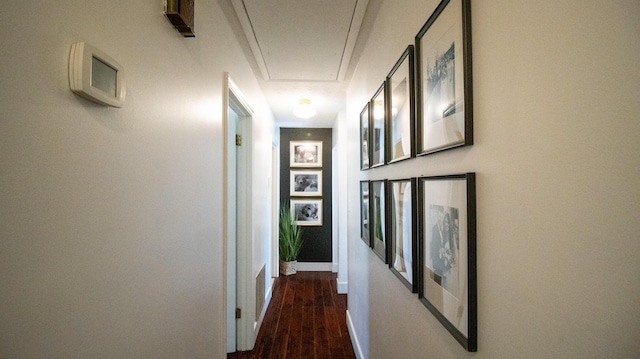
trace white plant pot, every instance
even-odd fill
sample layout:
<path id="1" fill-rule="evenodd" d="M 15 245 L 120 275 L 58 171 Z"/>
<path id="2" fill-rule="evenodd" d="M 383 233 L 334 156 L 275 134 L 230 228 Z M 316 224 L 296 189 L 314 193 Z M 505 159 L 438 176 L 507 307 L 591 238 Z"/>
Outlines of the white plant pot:
<path id="1" fill-rule="evenodd" d="M 280 270 L 280 274 L 285 275 L 291 275 L 296 274 L 296 267 L 297 261 L 293 261 L 289 262 L 280 261 L 279 266 Z"/>

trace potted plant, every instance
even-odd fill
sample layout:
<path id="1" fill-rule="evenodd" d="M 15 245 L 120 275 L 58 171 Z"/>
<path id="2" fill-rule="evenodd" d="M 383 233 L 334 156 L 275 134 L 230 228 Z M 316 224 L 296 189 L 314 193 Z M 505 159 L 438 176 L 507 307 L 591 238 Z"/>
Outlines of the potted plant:
<path id="1" fill-rule="evenodd" d="M 301 228 L 297 225 L 288 205 L 282 205 L 280 210 L 279 227 L 279 246 L 280 268 L 280 273 L 284 275 L 296 274 L 296 268 L 297 258 L 303 243 L 302 232 Z"/>

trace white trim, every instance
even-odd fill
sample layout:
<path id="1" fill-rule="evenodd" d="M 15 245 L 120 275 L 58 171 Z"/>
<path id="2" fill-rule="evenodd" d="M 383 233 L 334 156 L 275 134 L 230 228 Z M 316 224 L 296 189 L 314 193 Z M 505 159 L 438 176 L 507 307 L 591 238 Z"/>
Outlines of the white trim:
<path id="1" fill-rule="evenodd" d="M 369 0 L 358 0 L 354 9 L 353 15 L 346 41 L 343 55 L 341 61 L 337 78 L 339 82 L 344 80 L 348 69 L 355 45 L 356 41 L 358 37 L 367 7 Z"/>
<path id="2" fill-rule="evenodd" d="M 245 34 L 251 50 L 254 56 L 257 65 L 264 80 L 269 80 L 270 78 L 260 47 L 258 43 L 248 14 L 242 0 L 232 0 L 231 2 Z M 248 34 L 254 35 L 252 37 Z"/>
<path id="3" fill-rule="evenodd" d="M 299 271 L 325 271 L 329 272 L 332 271 L 332 263 L 328 262 L 324 263 L 325 262 L 297 262 L 296 266 L 296 270 Z"/>
<path id="4" fill-rule="evenodd" d="M 229 208 L 228 191 L 231 184 L 228 183 L 228 163 L 227 158 L 229 145 L 235 142 L 235 138 L 228 138 L 228 124 L 229 118 L 228 107 L 233 104 L 237 105 L 241 111 L 242 120 L 238 120 L 236 131 L 242 135 L 247 144 L 252 144 L 253 120 L 253 111 L 238 87 L 232 80 L 229 73 L 225 72 L 224 77 L 223 140 L 224 151 L 223 168 L 223 185 L 224 189 L 223 198 L 223 221 L 224 279 L 224 306 L 225 312 L 232 303 L 228 297 L 232 297 L 235 291 L 235 307 L 242 309 L 242 317 L 236 321 L 236 333 L 228 333 L 227 323 L 231 320 L 226 317 L 223 322 L 225 335 L 225 344 L 229 348 L 229 335 L 236 335 L 236 350 L 249 350 L 253 348 L 260 323 L 248 318 L 255 318 L 255 283 L 252 271 L 253 234 L 252 209 L 251 203 L 252 193 L 252 147 L 249 145 L 238 148 L 238 169 L 234 186 L 241 189 L 235 205 L 241 210 L 237 211 L 244 214 L 236 217 L 236 222 L 245 224 L 238 227 L 236 253 L 230 253 L 228 241 L 228 214 Z M 229 277 L 230 272 L 227 267 L 230 262 L 227 256 L 237 256 L 235 288 L 229 288 L 231 279 Z"/>
<path id="5" fill-rule="evenodd" d="M 237 329 L 236 324 L 230 313 L 231 309 L 228 306 L 236 301 L 235 276 L 237 275 L 229 270 L 229 266 L 235 267 L 235 262 L 229 259 L 231 245 L 228 236 L 228 214 L 229 210 L 228 207 L 229 173 L 228 168 L 229 164 L 228 157 L 229 154 L 228 149 L 229 141 L 228 137 L 229 119 L 229 106 L 230 102 L 229 95 L 229 74 L 224 72 L 223 109 L 223 119 L 222 123 L 223 143 L 223 196 L 222 200 L 223 204 L 223 226 L 222 230 L 223 242 L 223 276 L 224 280 L 223 291 L 223 305 L 226 313 L 223 325 L 224 329 L 224 339 L 226 347 L 226 352 L 235 352 L 237 346 L 236 341 L 236 335 Z M 235 252 L 235 245 L 232 251 Z M 233 276 L 233 280 L 229 277 Z M 228 287 L 233 286 L 233 288 Z"/>
<path id="6" fill-rule="evenodd" d="M 340 294 L 347 294 L 348 292 L 348 283 L 349 282 L 345 281 L 342 282 L 337 279 L 336 278 L 337 289 L 337 293 Z"/>
<path id="7" fill-rule="evenodd" d="M 279 172 L 280 168 L 279 163 L 279 145 L 274 142 L 272 144 L 272 176 L 271 180 L 272 202 L 272 216 L 271 220 L 272 226 L 272 236 L 271 243 L 272 247 L 271 266 L 271 277 L 275 278 L 279 276 L 279 205 L 280 201 L 279 190 L 279 185 L 280 181 Z"/>
<path id="8" fill-rule="evenodd" d="M 363 354 L 361 346 L 357 336 L 355 332 L 355 329 L 352 322 L 349 311 L 347 309 L 346 314 L 346 318 L 348 331 L 350 336 L 355 355 L 357 359 L 364 359 L 364 354 Z"/>
<path id="9" fill-rule="evenodd" d="M 334 263 L 333 261 L 332 264 L 332 270 L 330 270 L 334 273 L 338 273 L 338 267 L 339 269 L 338 262 L 335 261 L 336 260 L 334 256 Z"/>

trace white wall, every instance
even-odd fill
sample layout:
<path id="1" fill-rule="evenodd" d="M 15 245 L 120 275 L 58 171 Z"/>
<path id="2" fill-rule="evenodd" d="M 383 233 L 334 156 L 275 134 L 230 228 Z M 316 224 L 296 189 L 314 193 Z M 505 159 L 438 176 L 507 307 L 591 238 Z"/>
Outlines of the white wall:
<path id="1" fill-rule="evenodd" d="M 228 71 L 256 112 L 255 163 L 270 163 L 273 120 L 248 64 L 216 0 L 199 0 L 196 5 L 196 38 L 182 38 L 162 14 L 162 1 L 118 2 L 63 0 L 13 3 L 1 11 L 0 110 L 0 357 L 225 357 L 222 226 L 222 87 L 224 71 Z M 87 41 L 117 59 L 126 69 L 127 97 L 122 109 L 100 107 L 69 92 L 67 73 L 69 49 L 75 41 Z M 269 211 L 254 218 L 256 241 L 269 234 Z M 262 181 L 271 172 L 256 164 L 254 174 Z"/>
<path id="2" fill-rule="evenodd" d="M 358 114 L 436 6 L 437 0 L 398 0 L 384 1 L 348 91 L 348 115 L 350 119 L 349 208 L 349 319 L 362 355 L 367 358 L 591 358 L 595 357 L 626 358 L 639 357 L 640 303 L 640 240 L 640 179 L 640 39 L 640 3 L 634 0 L 606 1 L 550 1 L 472 0 L 475 145 L 391 165 L 377 171 L 358 171 Z M 359 210 L 358 179 L 397 178 L 402 176 L 441 175 L 477 171 L 478 354 L 468 354 L 359 238 Z"/>
<path id="3" fill-rule="evenodd" d="M 334 184 L 334 201 L 333 206 L 334 214 L 333 218 L 334 222 L 333 236 L 334 240 L 333 245 L 333 262 L 337 272 L 337 276 L 336 280 L 338 293 L 345 294 L 348 292 L 348 201 L 342 200 L 348 197 L 348 167 L 349 157 L 345 155 L 349 153 L 348 143 L 349 127 L 348 121 L 344 112 L 340 112 L 336 118 L 333 128 L 333 138 L 334 150 L 339 154 L 333 156 L 334 174 L 333 178 Z"/>

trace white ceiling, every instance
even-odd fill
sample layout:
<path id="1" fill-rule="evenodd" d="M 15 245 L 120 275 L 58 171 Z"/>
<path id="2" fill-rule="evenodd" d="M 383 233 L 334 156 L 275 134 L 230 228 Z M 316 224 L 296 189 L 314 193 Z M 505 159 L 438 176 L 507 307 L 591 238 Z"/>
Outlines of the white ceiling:
<path id="1" fill-rule="evenodd" d="M 239 24 L 235 30 L 242 33 L 247 42 L 241 41 L 259 79 L 260 85 L 272 109 L 278 125 L 282 127 L 332 127 L 337 114 L 346 109 L 346 86 L 353 69 L 351 65 L 358 52 L 354 50 L 366 40 L 366 19 L 371 17 L 371 11 L 367 12 L 368 0 L 230 0 L 233 6 L 235 19 Z M 313 118 L 306 120 L 295 118 L 291 112 L 301 98 L 309 98 L 318 112 Z"/>

